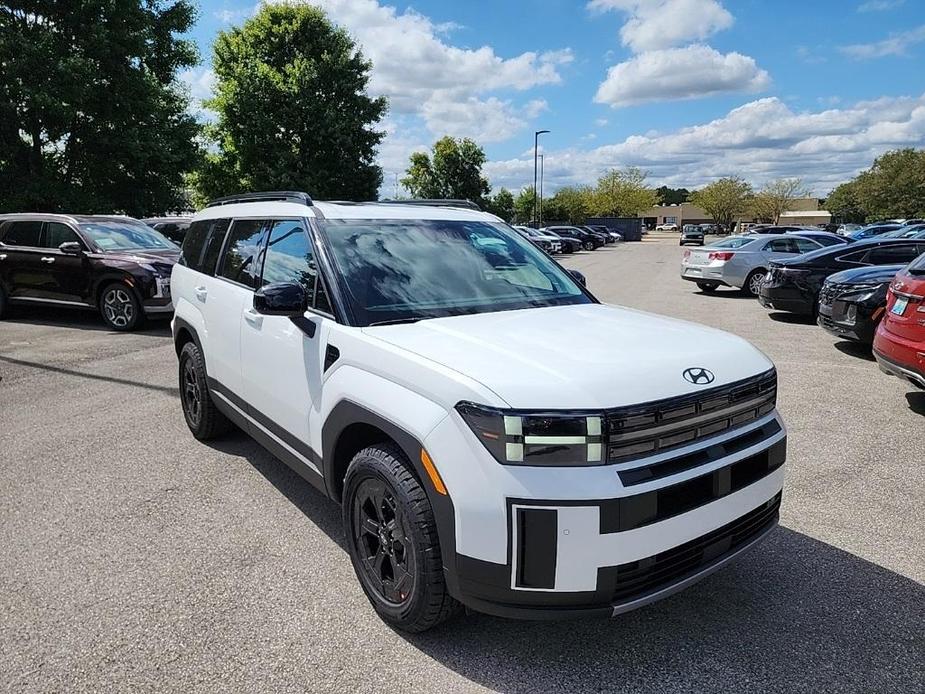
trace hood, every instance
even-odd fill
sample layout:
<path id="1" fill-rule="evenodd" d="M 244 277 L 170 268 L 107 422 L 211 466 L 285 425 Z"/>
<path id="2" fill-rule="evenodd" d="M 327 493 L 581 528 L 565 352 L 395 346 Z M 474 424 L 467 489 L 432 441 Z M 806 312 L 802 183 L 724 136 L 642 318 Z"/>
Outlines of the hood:
<path id="1" fill-rule="evenodd" d="M 104 251 L 105 256 L 111 258 L 117 258 L 125 261 L 141 263 L 164 263 L 172 265 L 179 261 L 180 255 L 180 248 L 172 249 L 156 250 L 152 249 L 138 250 L 126 250 Z"/>
<path id="2" fill-rule="evenodd" d="M 896 274 L 906 266 L 904 265 L 889 265 L 887 266 L 876 266 L 856 268 L 842 271 L 829 276 L 828 282 L 840 284 L 858 284 L 881 283 L 890 282 Z"/>
<path id="3" fill-rule="evenodd" d="M 595 304 L 496 312 L 425 320 L 410 324 L 364 328 L 364 333 L 448 367 L 484 385 L 513 408 L 606 408 L 640 403 L 704 390 L 682 378 L 684 370 L 694 366 L 709 369 L 715 376 L 714 387 L 747 378 L 771 369 L 772 364 L 763 354 L 742 339 L 712 328 L 620 307 Z"/>

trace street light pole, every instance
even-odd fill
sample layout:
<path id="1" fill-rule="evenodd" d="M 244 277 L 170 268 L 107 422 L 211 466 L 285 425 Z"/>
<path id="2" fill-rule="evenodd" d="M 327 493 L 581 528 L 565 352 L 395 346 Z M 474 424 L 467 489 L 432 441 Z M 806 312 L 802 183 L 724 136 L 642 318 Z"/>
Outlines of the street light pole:
<path id="1" fill-rule="evenodd" d="M 537 223 L 537 162 L 538 138 L 540 134 L 550 133 L 550 130 L 540 130 L 535 132 L 534 155 L 534 193 L 533 216 L 533 224 L 535 229 Z"/>
<path id="2" fill-rule="evenodd" d="M 542 224 L 543 216 L 543 191 L 544 169 L 544 155 L 538 155 L 539 161 L 539 205 L 538 226 Z"/>

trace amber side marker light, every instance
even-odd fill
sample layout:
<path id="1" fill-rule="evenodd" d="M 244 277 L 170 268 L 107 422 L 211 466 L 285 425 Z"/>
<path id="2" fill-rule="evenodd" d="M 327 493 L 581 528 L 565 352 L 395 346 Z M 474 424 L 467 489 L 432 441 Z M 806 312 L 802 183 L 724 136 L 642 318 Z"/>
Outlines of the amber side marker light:
<path id="1" fill-rule="evenodd" d="M 446 488 L 434 464 L 426 450 L 422 448 L 420 456 L 421 461 L 436 491 L 442 495 L 448 495 Z"/>

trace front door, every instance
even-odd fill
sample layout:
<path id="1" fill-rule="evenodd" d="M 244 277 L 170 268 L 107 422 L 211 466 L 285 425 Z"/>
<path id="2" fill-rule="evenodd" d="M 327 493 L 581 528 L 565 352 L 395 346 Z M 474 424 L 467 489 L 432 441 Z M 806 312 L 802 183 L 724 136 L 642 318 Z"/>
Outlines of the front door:
<path id="1" fill-rule="evenodd" d="M 256 313 L 251 305 L 244 305 L 242 313 L 241 355 L 245 398 L 256 420 L 318 471 L 317 461 L 321 451 L 319 414 L 321 382 L 323 370 L 323 346 L 330 326 L 326 317 L 310 312 L 305 315 L 314 325 L 300 327 L 287 317 L 261 315 Z M 295 220 L 275 220 L 270 229 L 261 278 L 261 285 L 279 282 L 299 282 L 305 287 L 311 307 L 314 303 L 314 290 L 317 272 L 311 240 L 302 222 Z"/>

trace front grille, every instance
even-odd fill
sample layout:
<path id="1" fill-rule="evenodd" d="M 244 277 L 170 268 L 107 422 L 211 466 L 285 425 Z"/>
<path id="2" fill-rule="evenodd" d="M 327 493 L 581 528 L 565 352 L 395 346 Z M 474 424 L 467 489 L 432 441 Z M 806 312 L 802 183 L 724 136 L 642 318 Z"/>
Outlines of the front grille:
<path id="1" fill-rule="evenodd" d="M 672 584 L 709 566 L 759 536 L 776 522 L 781 502 L 781 492 L 759 507 L 732 522 L 701 537 L 661 553 L 616 567 L 616 577 L 612 601 L 618 603 L 649 594 L 664 586 Z"/>
<path id="2" fill-rule="evenodd" d="M 831 304 L 851 286 L 849 285 L 825 282 L 820 292 L 819 297 L 820 304 L 827 305 Z"/>
<path id="3" fill-rule="evenodd" d="M 608 460 L 612 463 L 636 459 L 688 445 L 753 422 L 771 412 L 775 408 L 777 380 L 776 371 L 772 369 L 761 375 L 699 393 L 609 411 L 606 418 L 607 426 Z"/>

